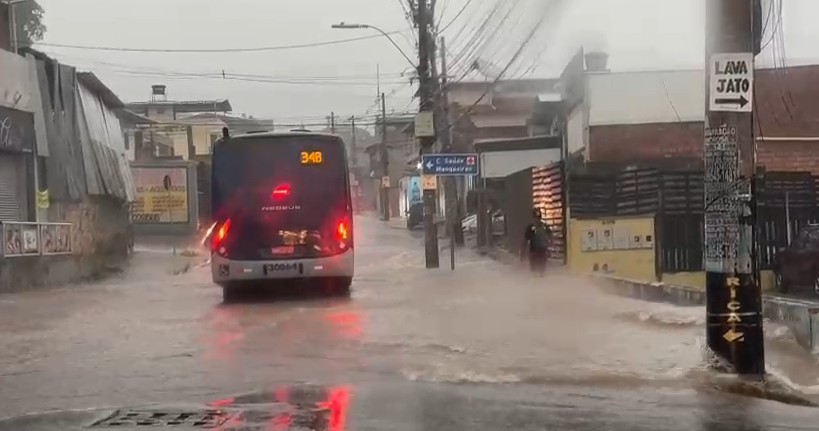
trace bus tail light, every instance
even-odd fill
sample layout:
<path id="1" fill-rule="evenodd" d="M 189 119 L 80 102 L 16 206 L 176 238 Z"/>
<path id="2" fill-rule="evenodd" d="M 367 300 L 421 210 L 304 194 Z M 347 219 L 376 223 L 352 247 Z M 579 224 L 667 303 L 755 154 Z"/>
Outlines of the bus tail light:
<path id="1" fill-rule="evenodd" d="M 225 222 L 220 225 L 213 235 L 212 244 L 212 251 L 217 252 L 223 254 L 220 248 L 224 243 L 228 236 L 232 224 L 231 219 L 228 218 Z"/>
<path id="2" fill-rule="evenodd" d="M 352 236 L 352 232 L 351 225 L 348 219 L 344 218 L 336 224 L 335 232 L 335 236 L 338 243 L 340 249 L 343 250 L 349 247 L 351 243 Z"/>

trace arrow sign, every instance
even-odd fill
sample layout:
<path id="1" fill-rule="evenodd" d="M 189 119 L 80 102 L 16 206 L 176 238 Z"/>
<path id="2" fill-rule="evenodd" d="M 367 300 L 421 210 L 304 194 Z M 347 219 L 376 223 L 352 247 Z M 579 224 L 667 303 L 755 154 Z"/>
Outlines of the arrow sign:
<path id="1" fill-rule="evenodd" d="M 751 112 L 753 103 L 754 71 L 753 53 L 718 53 L 711 57 L 708 65 L 709 71 L 709 111 L 737 112 Z"/>
<path id="2" fill-rule="evenodd" d="M 733 343 L 739 341 L 744 341 L 744 336 L 745 334 L 741 332 L 736 332 L 734 328 L 730 328 L 723 336 L 723 338 L 730 343 Z"/>
<path id="3" fill-rule="evenodd" d="M 479 171 L 478 160 L 478 154 L 424 154 L 422 162 L 423 175 L 450 176 L 467 176 L 478 175 Z"/>
<path id="4" fill-rule="evenodd" d="M 715 102 L 720 105 L 738 104 L 741 108 L 746 106 L 749 102 L 743 95 L 738 98 L 719 98 L 715 99 Z"/>

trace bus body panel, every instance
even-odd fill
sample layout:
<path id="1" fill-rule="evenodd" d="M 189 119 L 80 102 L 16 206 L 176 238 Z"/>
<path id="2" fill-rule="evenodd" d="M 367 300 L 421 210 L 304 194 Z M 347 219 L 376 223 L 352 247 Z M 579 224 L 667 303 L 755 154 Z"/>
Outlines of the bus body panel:
<path id="1" fill-rule="evenodd" d="M 347 252 L 335 256 L 308 259 L 265 261 L 238 261 L 230 260 L 213 253 L 212 262 L 212 275 L 214 283 L 221 284 L 238 281 L 248 281 L 281 280 L 307 278 L 334 278 L 347 277 L 352 278 L 354 274 L 354 252 L 352 249 Z M 275 264 L 278 268 L 265 268 Z"/>
<path id="2" fill-rule="evenodd" d="M 354 274 L 354 254 L 352 196 L 350 188 L 346 146 L 340 136 L 309 133 L 283 134 L 266 134 L 240 136 L 216 143 L 213 154 L 213 213 L 216 219 L 214 236 L 218 234 L 220 223 L 232 222 L 224 247 L 215 247 L 211 254 L 212 281 L 221 286 L 246 281 L 328 278 L 352 278 Z M 324 153 L 314 160 L 303 161 L 304 149 Z M 344 244 L 339 244 L 340 234 L 333 232 L 343 230 L 339 223 L 344 223 Z M 282 249 L 289 250 L 280 255 Z"/>

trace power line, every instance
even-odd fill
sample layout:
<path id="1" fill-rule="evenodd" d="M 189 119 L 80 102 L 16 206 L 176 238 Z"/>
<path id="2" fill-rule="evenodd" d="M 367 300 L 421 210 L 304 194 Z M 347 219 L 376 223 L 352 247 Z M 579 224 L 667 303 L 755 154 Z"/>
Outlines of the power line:
<path id="1" fill-rule="evenodd" d="M 319 42 L 287 45 L 245 48 L 201 49 L 165 49 L 143 48 L 135 48 L 100 46 L 76 45 L 36 42 L 35 45 L 40 46 L 84 50 L 104 51 L 127 52 L 156 53 L 228 53 L 251 52 L 260 52 L 308 48 L 335 45 L 384 37 L 379 34 L 350 38 Z M 406 31 L 393 31 L 385 33 L 389 35 L 404 33 Z"/>

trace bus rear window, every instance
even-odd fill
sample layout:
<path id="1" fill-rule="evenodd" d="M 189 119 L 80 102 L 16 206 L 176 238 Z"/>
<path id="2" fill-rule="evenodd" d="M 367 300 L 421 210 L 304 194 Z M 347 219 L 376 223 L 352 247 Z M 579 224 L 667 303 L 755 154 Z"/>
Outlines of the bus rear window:
<path id="1" fill-rule="evenodd" d="M 301 224 L 316 225 L 324 221 L 324 213 L 342 210 L 348 205 L 346 166 L 343 142 L 331 137 L 285 137 L 240 138 L 220 147 L 214 152 L 213 169 L 213 203 L 215 215 L 239 210 L 256 213 L 258 218 L 297 221 Z"/>

